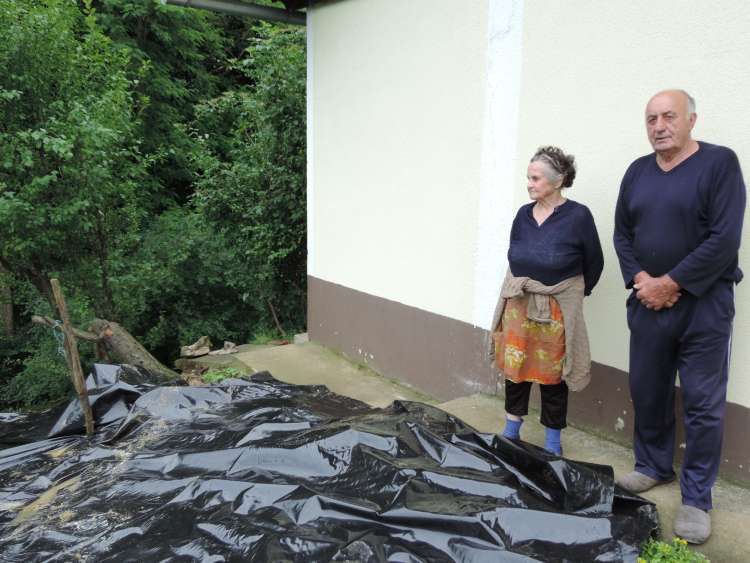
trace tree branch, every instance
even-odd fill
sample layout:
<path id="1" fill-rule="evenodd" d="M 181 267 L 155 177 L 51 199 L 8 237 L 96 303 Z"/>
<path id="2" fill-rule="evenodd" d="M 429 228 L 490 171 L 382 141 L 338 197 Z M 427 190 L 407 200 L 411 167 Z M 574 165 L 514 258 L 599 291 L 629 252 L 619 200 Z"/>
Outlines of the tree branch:
<path id="1" fill-rule="evenodd" d="M 76 328 L 71 328 L 76 338 L 93 342 L 100 342 L 100 337 L 93 333 L 80 330 Z M 53 328 L 57 326 L 56 321 L 48 317 L 35 315 L 31 319 L 33 323 Z"/>

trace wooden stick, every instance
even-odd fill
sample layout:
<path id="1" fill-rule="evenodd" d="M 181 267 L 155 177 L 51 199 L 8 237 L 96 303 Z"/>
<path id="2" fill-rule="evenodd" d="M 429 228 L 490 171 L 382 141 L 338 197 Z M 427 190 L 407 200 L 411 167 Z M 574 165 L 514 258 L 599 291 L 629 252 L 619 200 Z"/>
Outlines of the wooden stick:
<path id="1" fill-rule="evenodd" d="M 268 297 L 267 301 L 277 328 L 280 332 L 281 338 L 284 338 L 285 334 L 276 314 L 275 310 L 270 299 Z"/>
<path id="2" fill-rule="evenodd" d="M 66 356 L 71 374 L 71 378 L 78 394 L 84 416 L 86 432 L 89 437 L 93 434 L 93 416 L 84 379 L 76 342 L 74 332 L 69 319 L 67 308 L 62 289 L 58 280 L 53 278 L 50 281 L 54 296 L 62 321 L 62 328 L 65 335 L 65 342 Z"/>

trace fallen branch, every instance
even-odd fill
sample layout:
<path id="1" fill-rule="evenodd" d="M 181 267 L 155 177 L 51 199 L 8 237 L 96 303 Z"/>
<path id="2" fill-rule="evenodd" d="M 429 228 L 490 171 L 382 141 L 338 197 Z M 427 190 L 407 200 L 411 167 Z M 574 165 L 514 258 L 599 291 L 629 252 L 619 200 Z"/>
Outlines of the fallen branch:
<path id="1" fill-rule="evenodd" d="M 117 323 L 103 319 L 95 319 L 90 323 L 89 331 L 85 331 L 71 327 L 73 335 L 77 338 L 97 344 L 97 359 L 108 358 L 112 363 L 133 365 L 141 367 L 152 373 L 160 375 L 165 379 L 171 380 L 180 378 L 178 373 L 168 368 L 151 355 L 127 330 Z M 35 315 L 31 320 L 36 324 L 53 328 L 59 328 L 58 322 L 48 317 Z"/>
<path id="2" fill-rule="evenodd" d="M 33 323 L 53 328 L 61 326 L 54 320 L 45 316 L 34 315 L 31 319 Z M 97 335 L 90 332 L 83 331 L 76 328 L 72 327 L 73 333 L 77 338 L 88 341 L 97 342 L 101 339 Z"/>
<path id="3" fill-rule="evenodd" d="M 117 323 L 103 319 L 94 319 L 89 326 L 89 331 L 97 336 L 98 341 L 114 363 L 135 365 L 141 367 L 154 374 L 161 375 L 166 381 L 180 378 L 178 373 L 166 367 L 153 356 L 125 329 Z"/>

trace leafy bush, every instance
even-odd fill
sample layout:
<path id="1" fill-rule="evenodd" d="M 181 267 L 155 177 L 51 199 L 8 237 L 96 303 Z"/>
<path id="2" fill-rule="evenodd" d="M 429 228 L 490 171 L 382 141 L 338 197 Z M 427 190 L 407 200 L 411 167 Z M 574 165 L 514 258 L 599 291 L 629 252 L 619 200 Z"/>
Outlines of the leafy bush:
<path id="1" fill-rule="evenodd" d="M 59 354 L 57 344 L 48 333 L 47 339 L 41 339 L 36 350 L 25 362 L 22 372 L 11 379 L 5 390 L 4 402 L 15 408 L 41 410 L 66 399 L 70 395 L 72 388 L 64 357 Z"/>
<path id="2" fill-rule="evenodd" d="M 243 301 L 242 294 L 230 276 L 239 266 L 234 264 L 229 242 L 211 227 L 200 214 L 175 206 L 156 218 L 144 234 L 140 248 L 130 256 L 130 267 L 113 278 L 114 295 L 118 306 L 118 318 L 149 350 L 166 363 L 174 359 L 181 345 L 192 343 L 200 336 L 206 335 L 216 342 L 226 340 L 241 342 L 249 337 L 258 318 L 254 300 Z"/>
<path id="3" fill-rule="evenodd" d="M 22 371 L 24 363 L 29 354 L 25 348 L 26 340 L 25 335 L 17 335 L 10 338 L 4 336 L 0 336 L 0 390 L 9 383 L 12 378 Z"/>
<path id="4" fill-rule="evenodd" d="M 160 165 L 152 168 L 148 183 L 159 191 L 154 203 L 160 206 L 186 202 L 192 194 L 192 172 L 189 156 L 194 142 L 179 124 L 191 121 L 194 117 L 194 108 L 200 101 L 214 97 L 224 90 L 233 86 L 234 78 L 226 69 L 225 57 L 236 48 L 233 43 L 236 39 L 228 32 L 236 30 L 243 36 L 250 24 L 247 20 L 224 16 L 204 10 L 188 10 L 152 0 L 97 0 L 97 20 L 108 37 L 121 48 L 126 47 L 130 55 L 130 77 L 139 79 L 134 89 L 149 102 L 143 106 L 137 126 L 144 153 L 160 155 Z"/>
<path id="5" fill-rule="evenodd" d="M 33 283 L 46 298 L 52 299 L 48 278 L 64 272 L 68 283 L 84 289 L 106 315 L 114 309 L 109 284 L 113 248 L 131 243 L 141 220 L 144 194 L 137 189 L 146 174 L 150 162 L 141 155 L 135 129 L 139 101 L 133 91 L 135 80 L 128 76 L 130 61 L 128 50 L 116 48 L 97 26 L 89 0 L 83 0 L 86 7 L 82 12 L 75 2 L 58 0 L 18 2 L 14 0 L 0 0 L 0 135 L 0 260 L 4 268 L 16 277 Z"/>
<path id="6" fill-rule="evenodd" d="M 680 538 L 674 537 L 672 543 L 668 543 L 657 541 L 652 539 L 645 545 L 639 558 L 637 563 L 709 563 L 708 559 L 700 553 L 692 551 L 687 545 L 687 541 Z"/>
<path id="7" fill-rule="evenodd" d="M 0 351 L 5 346 L 13 346 L 15 360 L 13 366 L 15 370 L 0 381 L 0 403 L 10 408 L 40 410 L 68 399 L 72 391 L 66 360 L 59 350 L 61 344 L 62 332 L 58 330 L 54 334 L 52 329 L 35 325 L 25 325 L 13 339 L 0 339 Z M 18 307 L 25 317 L 33 313 L 55 318 L 56 315 L 47 301 L 29 283 L 19 283 L 14 286 L 14 294 Z M 92 318 L 93 314 L 88 300 L 72 290 L 65 295 L 72 324 L 80 328 L 86 328 L 84 323 Z M 90 343 L 79 341 L 78 348 L 84 374 L 88 373 L 93 363 L 93 347 Z"/>
<path id="8" fill-rule="evenodd" d="M 271 343 L 277 343 L 281 340 L 285 340 L 289 342 L 293 342 L 296 331 L 285 331 L 283 335 L 279 333 L 278 329 L 274 327 L 273 329 L 263 328 L 254 332 L 252 337 L 249 342 L 250 344 L 261 345 L 265 345 Z"/>

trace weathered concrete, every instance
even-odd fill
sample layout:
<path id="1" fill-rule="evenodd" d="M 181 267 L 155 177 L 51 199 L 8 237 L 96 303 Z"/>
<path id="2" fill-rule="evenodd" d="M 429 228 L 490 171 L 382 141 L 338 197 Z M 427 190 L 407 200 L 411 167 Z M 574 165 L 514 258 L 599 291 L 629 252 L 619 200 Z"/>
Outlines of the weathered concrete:
<path id="1" fill-rule="evenodd" d="M 210 369 L 234 368 L 239 370 L 243 373 L 251 373 L 256 370 L 247 361 L 247 355 L 244 362 L 238 358 L 240 353 L 247 353 L 272 347 L 267 345 L 245 344 L 237 347 L 238 352 L 227 354 L 206 355 L 189 358 L 180 358 L 175 361 L 175 368 L 184 371 L 196 368 L 203 367 Z"/>
<path id="2" fill-rule="evenodd" d="M 357 399 L 376 407 L 385 407 L 395 400 L 408 400 L 436 404 L 435 400 L 413 388 L 380 376 L 363 364 L 355 364 L 321 346 L 311 343 L 261 348 L 252 351 L 235 354 L 237 359 L 248 364 L 255 370 L 260 371 L 267 370 L 280 380 L 296 384 L 325 384 L 331 391 Z"/>
<path id="3" fill-rule="evenodd" d="M 478 394 L 440 403 L 413 388 L 380 376 L 365 365 L 356 364 L 314 343 L 252 349 L 234 356 L 257 370 L 268 370 L 278 379 L 297 384 L 324 384 L 334 392 L 361 400 L 375 407 L 383 407 L 398 399 L 419 401 L 433 404 L 458 417 L 482 432 L 500 432 L 502 428 L 503 403 L 500 397 Z M 713 563 L 731 563 L 750 560 L 750 490 L 720 480 L 714 489 L 713 534 L 709 542 L 694 549 L 706 555 Z M 634 465 L 631 449 L 575 428 L 568 428 L 563 433 L 563 446 L 566 457 L 613 466 L 616 473 L 628 472 Z M 652 490 L 642 495 L 657 504 L 662 522 L 662 540 L 671 541 L 673 520 L 680 501 L 679 483 L 675 483 Z M 522 429 L 522 438 L 530 443 L 543 444 L 544 432 L 536 412 L 530 412 Z"/>

